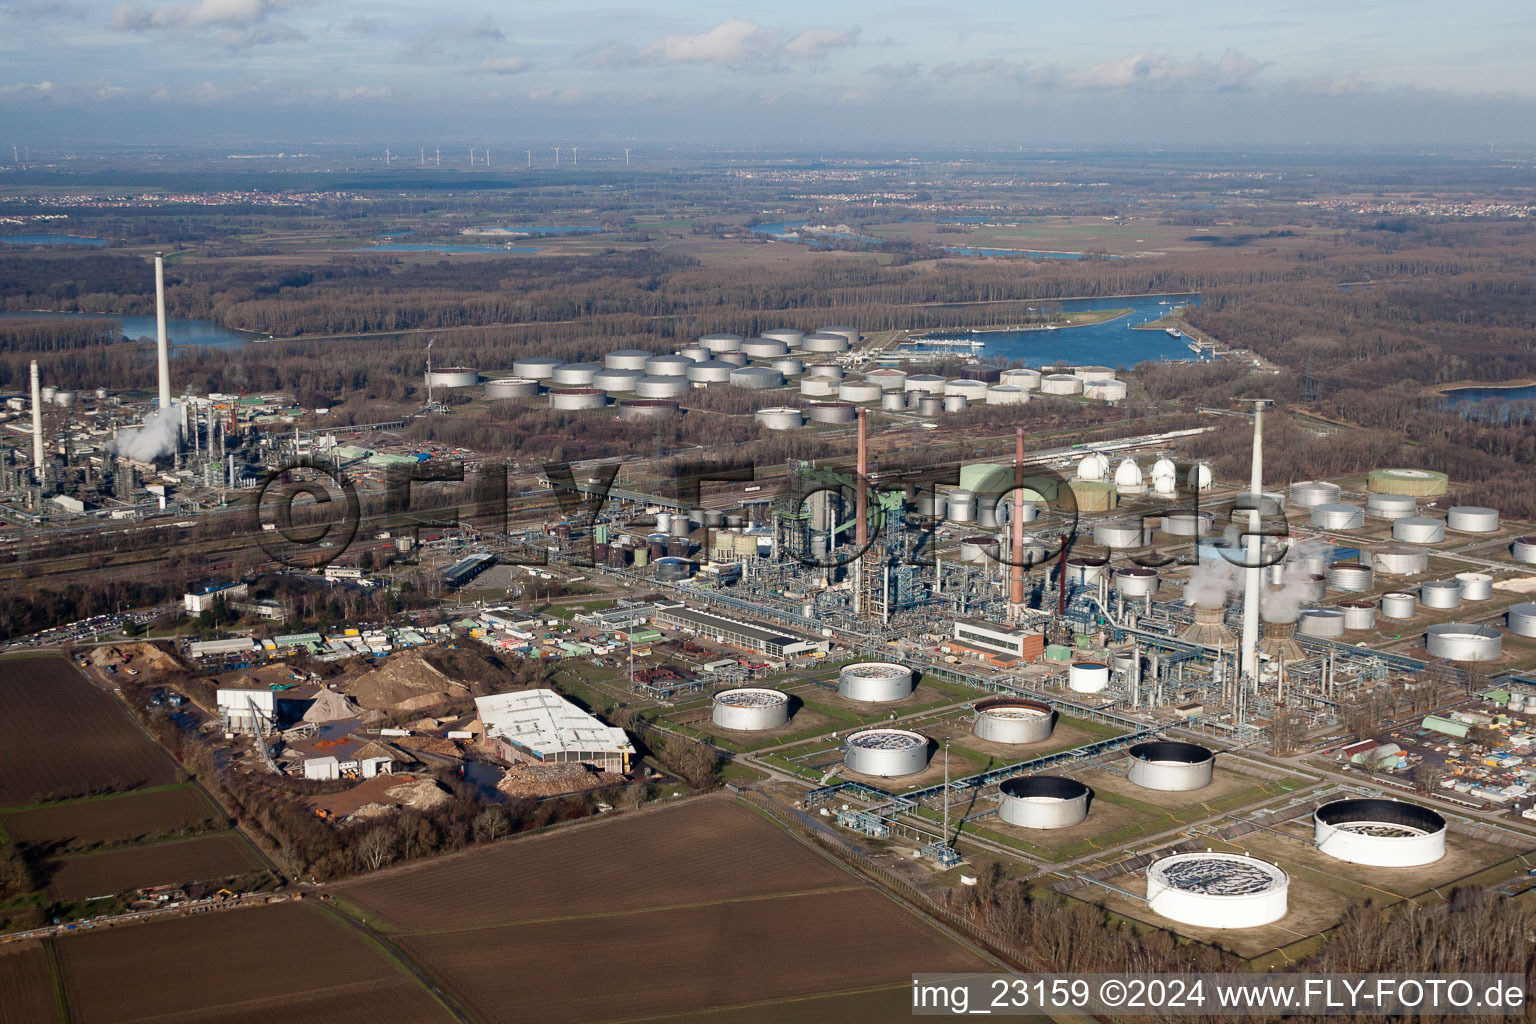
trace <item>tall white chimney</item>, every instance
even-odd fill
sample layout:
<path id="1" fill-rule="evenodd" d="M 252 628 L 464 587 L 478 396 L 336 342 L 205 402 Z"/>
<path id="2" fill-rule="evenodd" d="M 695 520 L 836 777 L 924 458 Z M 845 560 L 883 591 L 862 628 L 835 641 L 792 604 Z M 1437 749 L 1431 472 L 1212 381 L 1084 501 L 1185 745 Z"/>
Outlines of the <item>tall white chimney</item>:
<path id="1" fill-rule="evenodd" d="M 1262 424 L 1265 401 L 1255 401 L 1250 491 L 1254 508 L 1248 514 L 1248 535 L 1245 553 L 1245 594 L 1242 626 L 1240 674 L 1253 682 L 1258 679 L 1258 647 L 1262 570 L 1259 566 L 1263 538 L 1258 534 L 1261 528 L 1262 482 Z"/>
<path id="2" fill-rule="evenodd" d="M 42 485 L 44 477 L 44 447 L 41 390 L 39 366 L 37 360 L 31 360 L 30 367 L 31 401 L 32 413 L 34 482 Z"/>
<path id="3" fill-rule="evenodd" d="M 168 340 L 166 321 L 163 258 L 162 253 L 155 253 L 155 272 L 157 335 L 157 352 L 159 408 L 166 409 L 171 406 L 171 395 Z"/>

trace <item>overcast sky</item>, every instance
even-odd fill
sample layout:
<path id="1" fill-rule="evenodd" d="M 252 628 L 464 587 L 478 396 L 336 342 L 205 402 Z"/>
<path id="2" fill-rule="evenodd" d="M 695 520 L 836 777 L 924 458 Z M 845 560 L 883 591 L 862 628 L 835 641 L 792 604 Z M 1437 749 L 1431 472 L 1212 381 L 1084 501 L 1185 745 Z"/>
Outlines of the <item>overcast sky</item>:
<path id="1" fill-rule="evenodd" d="M 1280 0 L 1263 5 L 1206 0 L 1162 4 L 1067 0 L 893 6 L 784 0 L 750 12 L 710 3 L 595 7 L 561 2 L 436 4 L 329 0 L 0 0 L 0 142 L 143 138 L 147 143 L 260 140 L 392 142 L 402 149 L 478 140 L 497 145 L 604 142 L 800 145 L 1103 145 L 1536 143 L 1536 5 L 1527 0 L 1463 2 Z"/>

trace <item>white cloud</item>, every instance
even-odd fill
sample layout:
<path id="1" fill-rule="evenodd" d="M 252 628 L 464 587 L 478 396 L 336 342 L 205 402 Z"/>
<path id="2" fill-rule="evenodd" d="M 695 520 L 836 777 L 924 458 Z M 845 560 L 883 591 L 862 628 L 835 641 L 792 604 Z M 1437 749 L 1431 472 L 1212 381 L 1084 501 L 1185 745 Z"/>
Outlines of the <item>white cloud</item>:
<path id="1" fill-rule="evenodd" d="M 180 3 L 151 7 L 138 0 L 128 0 L 115 7 L 109 25 L 116 31 L 142 33 L 154 31 L 199 33 L 213 30 L 215 42 L 230 49 L 242 49 L 258 45 L 304 40 L 307 36 L 288 24 L 272 20 L 272 14 L 304 5 L 308 0 L 186 0 Z"/>
<path id="2" fill-rule="evenodd" d="M 42 99 L 53 94 L 55 87 L 51 81 L 44 80 L 36 83 L 18 83 L 0 86 L 0 98 Z"/>
<path id="3" fill-rule="evenodd" d="M 1217 62 L 1201 56 L 1181 60 L 1164 54 L 1140 52 L 1081 68 L 1074 68 L 990 59 L 936 65 L 931 73 L 935 79 L 946 82 L 960 78 L 986 78 L 1011 81 L 1023 89 L 1094 92 L 1186 90 L 1204 92 L 1231 91 L 1251 88 L 1271 65 L 1228 49 Z"/>
<path id="4" fill-rule="evenodd" d="M 504 76 L 517 74 L 529 70 L 530 64 L 525 58 L 514 56 L 507 57 L 485 58 L 474 71 L 479 74 L 491 74 Z"/>
<path id="5" fill-rule="evenodd" d="M 623 46 L 610 46 L 593 60 L 598 64 L 705 64 L 734 67 L 755 63 L 782 64 L 822 60 L 832 50 L 852 45 L 857 39 L 858 29 L 810 28 L 795 32 L 769 27 L 748 19 L 732 17 L 702 33 L 669 35 L 660 38 L 638 52 Z"/>

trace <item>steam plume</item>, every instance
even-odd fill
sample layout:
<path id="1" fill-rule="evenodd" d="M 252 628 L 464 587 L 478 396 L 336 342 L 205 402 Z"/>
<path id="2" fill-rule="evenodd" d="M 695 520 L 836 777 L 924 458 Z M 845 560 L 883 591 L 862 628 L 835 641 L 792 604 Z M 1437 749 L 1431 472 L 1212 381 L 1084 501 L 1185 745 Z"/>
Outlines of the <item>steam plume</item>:
<path id="1" fill-rule="evenodd" d="M 172 455 L 176 450 L 182 413 L 178 406 L 173 405 L 150 412 L 141 426 L 123 428 L 118 432 L 114 443 L 118 454 L 137 461 L 151 462 L 158 457 Z"/>

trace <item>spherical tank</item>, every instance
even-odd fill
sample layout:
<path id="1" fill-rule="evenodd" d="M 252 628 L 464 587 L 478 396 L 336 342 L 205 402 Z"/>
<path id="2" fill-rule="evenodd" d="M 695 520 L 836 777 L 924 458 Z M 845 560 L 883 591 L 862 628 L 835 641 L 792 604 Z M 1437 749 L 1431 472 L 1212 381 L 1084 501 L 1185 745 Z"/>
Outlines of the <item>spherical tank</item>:
<path id="1" fill-rule="evenodd" d="M 1134 745 L 1130 749 L 1128 759 L 1128 777 L 1132 783 L 1147 789 L 1166 791 L 1193 791 L 1204 787 L 1212 782 L 1214 767 L 1214 753 L 1207 748 L 1195 744 L 1173 741 L 1154 741 Z"/>
<path id="2" fill-rule="evenodd" d="M 537 396 L 539 390 L 539 384 L 535 379 L 518 377 L 509 377 L 488 381 L 485 386 L 484 393 L 486 398 L 494 400 L 510 399 Z"/>
<path id="3" fill-rule="evenodd" d="M 1500 522 L 1499 515 L 1496 509 L 1474 506 L 1459 506 L 1448 509 L 1446 524 L 1448 528 L 1460 532 L 1483 533 L 1498 531 Z"/>
<path id="4" fill-rule="evenodd" d="M 689 385 L 685 377 L 673 376 L 646 376 L 637 380 L 634 385 L 634 393 L 641 398 L 664 399 L 675 399 L 687 393 Z"/>
<path id="5" fill-rule="evenodd" d="M 479 382 L 479 375 L 477 369 L 464 367 L 448 367 L 437 369 L 425 375 L 426 384 L 435 388 L 456 388 L 472 386 Z"/>
<path id="6" fill-rule="evenodd" d="M 748 687 L 719 691 L 713 698 L 712 722 L 717 726 L 735 731 L 763 731 L 782 727 L 789 722 L 789 696 L 775 689 Z"/>
<path id="7" fill-rule="evenodd" d="M 840 402 L 812 402 L 807 407 L 807 418 L 813 422 L 836 424 L 844 424 L 854 422 L 857 418 L 856 408 L 851 404 Z"/>
<path id="8" fill-rule="evenodd" d="M 647 360 L 644 368 L 647 374 L 654 376 L 685 377 L 690 366 L 694 365 L 695 361 L 684 356 L 678 355 L 659 355 Z"/>
<path id="9" fill-rule="evenodd" d="M 595 372 L 592 376 L 592 386 L 610 392 L 633 392 L 638 382 L 646 377 L 642 370 L 628 369 L 602 369 Z"/>
<path id="10" fill-rule="evenodd" d="M 1099 662 L 1073 662 L 1069 669 L 1069 690 L 1080 693 L 1098 693 L 1108 688 L 1110 674 L 1109 665 Z"/>
<path id="11" fill-rule="evenodd" d="M 1078 464 L 1077 475 L 1080 479 L 1097 481 L 1105 479 L 1109 469 L 1108 459 L 1100 453 L 1090 453 L 1082 458 Z"/>
<path id="12" fill-rule="evenodd" d="M 1087 819 L 1090 792 L 1087 786 L 1073 779 L 1049 776 L 1027 776 L 1006 780 L 999 785 L 1000 800 L 997 815 L 1004 821 L 1020 827 L 1038 829 L 1066 828 L 1079 824 Z"/>
<path id="13" fill-rule="evenodd" d="M 530 356 L 515 359 L 513 365 L 513 372 L 517 376 L 540 380 L 547 380 L 551 378 L 556 367 L 563 364 L 564 360 L 551 357 Z"/>
<path id="14" fill-rule="evenodd" d="M 839 671 L 838 693 L 847 699 L 871 703 L 889 702 L 904 699 L 912 694 L 914 687 L 913 670 L 899 664 L 879 662 L 862 662 L 846 666 Z"/>
<path id="15" fill-rule="evenodd" d="M 1446 821 L 1440 814 L 1419 805 L 1396 800 L 1364 798 L 1334 801 L 1319 806 L 1314 813 L 1314 844 L 1320 852 L 1346 862 L 1379 867 L 1409 867 L 1434 863 L 1445 855 Z"/>
<path id="16" fill-rule="evenodd" d="M 757 410 L 754 416 L 758 423 L 770 430 L 785 430 L 796 429 L 804 426 L 804 414 L 800 409 L 789 407 L 771 407 Z"/>
<path id="17" fill-rule="evenodd" d="M 897 777 L 920 772 L 928 765 L 928 738 L 918 733 L 897 729 L 869 729 L 849 734 L 845 750 L 845 763 L 847 770 L 862 775 L 878 777 Z"/>
<path id="18" fill-rule="evenodd" d="M 1426 653 L 1433 658 L 1438 657 L 1454 661 L 1471 662 L 1495 660 L 1502 654 L 1502 635 L 1496 627 L 1469 623 L 1444 623 L 1429 627 L 1426 636 Z"/>
<path id="19" fill-rule="evenodd" d="M 548 394 L 551 408 L 566 411 L 598 409 L 607 406 L 607 397 L 605 392 L 595 388 L 558 387 L 551 388 Z"/>
<path id="20" fill-rule="evenodd" d="M 639 370 L 644 372 L 647 362 L 654 356 L 651 352 L 635 349 L 627 349 L 607 353 L 604 358 L 604 366 L 609 369 Z"/>
<path id="21" fill-rule="evenodd" d="M 1054 728 L 1055 716 L 1050 706 L 1040 702 L 1020 698 L 996 697 L 983 700 L 974 705 L 973 733 L 980 739 L 1007 744 L 1028 744 L 1042 741 L 1049 738 Z"/>
<path id="22" fill-rule="evenodd" d="M 750 389 L 764 389 L 780 387 L 785 383 L 783 375 L 777 370 L 761 366 L 749 366 L 730 371 L 729 382 L 732 386 Z"/>
<path id="23" fill-rule="evenodd" d="M 621 419 L 628 422 L 638 422 L 670 418 L 678 414 L 679 406 L 675 400 L 637 398 L 618 401 L 618 414 Z"/>
<path id="24" fill-rule="evenodd" d="M 1130 494 L 1139 493 L 1145 489 L 1145 483 L 1143 474 L 1137 463 L 1132 459 L 1128 457 L 1123 459 L 1116 469 L 1114 479 L 1117 488 L 1121 493 Z"/>
<path id="25" fill-rule="evenodd" d="M 1147 900 L 1149 908 L 1168 920 L 1199 927 L 1230 930 L 1259 927 L 1279 920 L 1287 914 L 1289 878 L 1280 867 L 1258 859 L 1236 854 L 1207 852 L 1178 854 L 1156 860 L 1147 867 Z"/>

